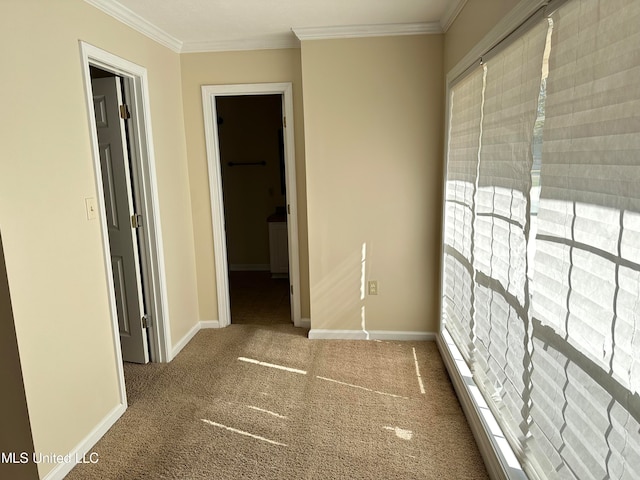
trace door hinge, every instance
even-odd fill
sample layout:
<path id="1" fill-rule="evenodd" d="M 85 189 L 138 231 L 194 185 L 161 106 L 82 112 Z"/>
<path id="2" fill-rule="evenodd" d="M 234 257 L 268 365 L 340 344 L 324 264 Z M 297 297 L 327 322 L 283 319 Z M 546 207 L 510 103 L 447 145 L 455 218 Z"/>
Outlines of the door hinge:
<path id="1" fill-rule="evenodd" d="M 151 320 L 149 316 L 147 315 L 143 315 L 141 318 L 142 327 L 144 328 L 148 328 L 151 327 Z"/>
<path id="2" fill-rule="evenodd" d="M 293 285 L 290 285 L 290 294 L 293 295 Z"/>
<path id="3" fill-rule="evenodd" d="M 142 215 L 140 214 L 133 214 L 131 217 L 131 222 L 132 228 L 140 228 L 143 224 Z"/>
<path id="4" fill-rule="evenodd" d="M 287 212 L 290 216 L 291 213 L 290 204 L 287 204 Z"/>
<path id="5" fill-rule="evenodd" d="M 123 119 L 129 119 L 131 116 L 127 105 L 125 104 L 119 106 L 120 113 L 120 117 Z"/>
<path id="6" fill-rule="evenodd" d="M 283 124 L 284 128 L 287 128 L 287 118 L 285 115 L 283 118 Z"/>

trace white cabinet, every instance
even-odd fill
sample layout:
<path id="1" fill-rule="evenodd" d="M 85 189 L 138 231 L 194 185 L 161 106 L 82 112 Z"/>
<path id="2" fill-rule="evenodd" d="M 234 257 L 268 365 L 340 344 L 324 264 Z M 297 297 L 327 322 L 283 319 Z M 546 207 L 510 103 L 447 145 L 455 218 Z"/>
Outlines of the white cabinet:
<path id="1" fill-rule="evenodd" d="M 270 270 L 273 277 L 286 277 L 288 274 L 288 238 L 287 223 L 284 221 L 268 221 L 269 231 L 270 261 Z"/>

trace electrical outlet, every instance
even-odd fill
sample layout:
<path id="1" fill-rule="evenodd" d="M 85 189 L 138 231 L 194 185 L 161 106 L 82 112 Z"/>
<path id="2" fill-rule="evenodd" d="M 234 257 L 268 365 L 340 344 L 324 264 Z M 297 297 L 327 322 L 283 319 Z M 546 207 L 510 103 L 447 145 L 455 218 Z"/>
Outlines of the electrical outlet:
<path id="1" fill-rule="evenodd" d="M 368 281 L 368 294 L 371 295 L 378 295 L 378 282 L 374 280 L 370 280 L 372 281 Z"/>

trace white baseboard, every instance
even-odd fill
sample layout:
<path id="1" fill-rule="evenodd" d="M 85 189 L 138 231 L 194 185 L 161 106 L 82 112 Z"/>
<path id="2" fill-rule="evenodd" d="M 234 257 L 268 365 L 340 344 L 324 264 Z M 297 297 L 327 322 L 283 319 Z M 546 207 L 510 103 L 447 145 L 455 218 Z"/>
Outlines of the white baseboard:
<path id="1" fill-rule="evenodd" d="M 173 348 L 171 352 L 171 357 L 170 361 L 172 361 L 188 343 L 198 332 L 201 328 L 200 322 L 198 322 L 179 340 Z"/>
<path id="2" fill-rule="evenodd" d="M 310 318 L 302 318 L 297 321 L 299 322 L 294 322 L 294 326 L 297 327 L 309 329 L 311 328 L 311 322 Z"/>
<path id="3" fill-rule="evenodd" d="M 125 412 L 126 408 L 125 404 L 119 404 L 110 412 L 105 417 L 68 455 L 70 462 L 57 464 L 42 480 L 62 480 L 84 457 L 88 461 L 91 459 L 89 451 L 105 434 Z"/>
<path id="4" fill-rule="evenodd" d="M 356 340 L 389 340 L 412 341 L 432 341 L 436 339 L 436 334 L 432 332 L 396 331 L 374 330 L 366 332 L 362 330 L 338 330 L 316 329 L 310 329 L 308 339 L 333 339 Z"/>
<path id="5" fill-rule="evenodd" d="M 213 329 L 220 328 L 219 321 L 217 320 L 212 320 L 208 321 L 201 321 L 199 322 L 200 326 L 200 329 L 208 329 L 215 328 Z"/>
<path id="6" fill-rule="evenodd" d="M 336 330 L 314 329 L 309 330 L 308 339 L 333 339 L 356 340 L 366 340 L 366 332 L 359 330 Z"/>
<path id="7" fill-rule="evenodd" d="M 370 331 L 370 338 L 380 340 L 389 340 L 412 341 L 435 341 L 437 333 L 433 332 L 398 331 L 393 331 L 379 330 L 379 331 Z"/>
<path id="8" fill-rule="evenodd" d="M 203 329 L 220 328 L 218 320 L 203 320 L 195 324 L 177 343 L 173 348 L 171 352 L 171 360 L 173 360 L 180 352 L 199 331 Z"/>
<path id="9" fill-rule="evenodd" d="M 229 264 L 229 271 L 270 271 L 270 264 Z"/>

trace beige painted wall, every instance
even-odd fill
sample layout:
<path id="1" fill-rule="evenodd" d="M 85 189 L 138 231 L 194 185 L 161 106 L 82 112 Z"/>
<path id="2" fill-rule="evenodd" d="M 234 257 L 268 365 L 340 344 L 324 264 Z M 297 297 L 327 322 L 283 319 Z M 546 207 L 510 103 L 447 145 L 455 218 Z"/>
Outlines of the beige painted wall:
<path id="1" fill-rule="evenodd" d="M 442 35 L 421 35 L 302 42 L 309 234 L 311 323 L 313 329 L 360 330 L 363 308 L 367 330 L 436 331 L 439 273 L 443 121 Z M 366 280 L 379 281 L 379 295 L 361 298 L 361 275 L 364 267 Z M 367 254 L 363 262 L 363 245 Z"/>
<path id="2" fill-rule="evenodd" d="M 444 45 L 444 71 L 445 75 L 465 56 L 497 23 L 503 17 L 517 4 L 520 0 L 468 0 L 462 10 L 446 33 Z"/>
<path id="3" fill-rule="evenodd" d="M 290 82 L 293 86 L 297 189 L 301 295 L 301 313 L 303 318 L 309 318 L 309 302 L 306 200 L 305 177 L 305 155 L 300 50 L 296 49 L 187 54 L 181 55 L 184 110 L 194 226 L 195 248 L 197 260 L 198 290 L 201 320 L 213 320 L 218 318 L 210 202 L 201 92 L 201 85 L 212 85 L 254 83 Z"/>
<path id="4" fill-rule="evenodd" d="M 153 130 L 172 337 L 174 344 L 198 321 L 195 264 L 183 118 L 179 56 L 111 18 L 81 0 L 3 0 L 0 5 L 0 33 L 2 68 L 3 113 L 0 117 L 0 221 L 19 348 L 35 448 L 42 452 L 68 453 L 96 427 L 119 402 L 108 296 L 99 222 L 86 220 L 84 198 L 97 196 L 79 48 L 79 38 L 148 68 Z M 54 465 L 39 464 L 40 476 L 44 476 Z"/>

